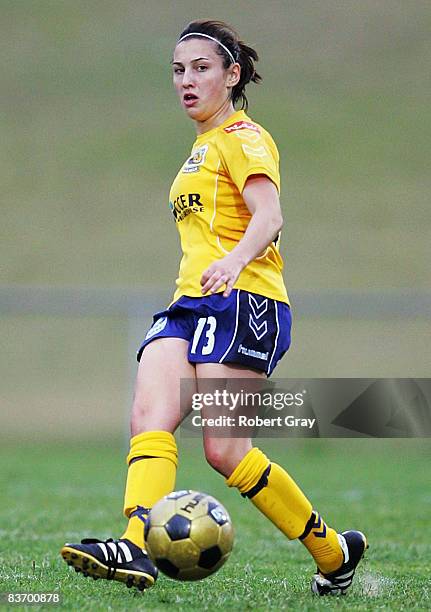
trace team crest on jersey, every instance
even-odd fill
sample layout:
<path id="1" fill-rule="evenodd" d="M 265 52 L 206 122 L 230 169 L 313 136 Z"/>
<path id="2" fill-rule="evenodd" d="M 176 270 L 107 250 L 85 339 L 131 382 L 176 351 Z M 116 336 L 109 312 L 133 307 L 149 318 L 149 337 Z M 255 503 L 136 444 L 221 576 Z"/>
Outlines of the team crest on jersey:
<path id="1" fill-rule="evenodd" d="M 206 154 L 208 150 L 208 145 L 206 144 L 192 152 L 192 154 L 185 163 L 183 167 L 183 173 L 189 173 L 198 172 L 205 161 Z"/>
<path id="2" fill-rule="evenodd" d="M 252 123 L 244 121 L 238 121 L 223 129 L 227 133 L 234 133 L 240 131 L 238 130 L 247 129 L 252 130 L 260 134 L 260 130 L 258 126 Z"/>

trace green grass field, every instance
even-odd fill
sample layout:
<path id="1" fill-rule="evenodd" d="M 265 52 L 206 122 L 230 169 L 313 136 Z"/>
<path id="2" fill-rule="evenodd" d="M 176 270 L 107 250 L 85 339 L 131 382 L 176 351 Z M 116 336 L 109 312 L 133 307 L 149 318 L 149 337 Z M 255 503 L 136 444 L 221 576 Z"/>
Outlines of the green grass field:
<path id="1" fill-rule="evenodd" d="M 117 583 L 94 582 L 72 572 L 57 554 L 64 541 L 75 541 L 87 536 L 107 537 L 119 535 L 124 524 L 121 509 L 125 469 L 123 444 L 110 440 L 89 445 L 70 442 L 19 446 L 4 443 L 0 449 L 2 502 L 0 512 L 1 535 L 0 572 L 1 591 L 62 592 L 64 609 L 105 610 L 109 609 L 166 610 L 214 609 L 367 610 L 431 609 L 430 483 L 428 469 L 431 453 L 429 445 L 419 440 L 323 440 L 262 441 L 261 445 L 272 457 L 287 467 L 329 523 L 341 530 L 356 527 L 367 533 L 371 545 L 351 592 L 344 598 L 315 599 L 308 590 L 313 564 L 300 543 L 288 541 L 235 491 L 228 490 L 220 477 L 207 466 L 195 441 L 180 439 L 180 467 L 176 488 L 189 487 L 210 492 L 228 507 L 236 529 L 236 543 L 229 562 L 214 576 L 198 583 L 179 583 L 161 576 L 155 588 L 143 594 Z"/>

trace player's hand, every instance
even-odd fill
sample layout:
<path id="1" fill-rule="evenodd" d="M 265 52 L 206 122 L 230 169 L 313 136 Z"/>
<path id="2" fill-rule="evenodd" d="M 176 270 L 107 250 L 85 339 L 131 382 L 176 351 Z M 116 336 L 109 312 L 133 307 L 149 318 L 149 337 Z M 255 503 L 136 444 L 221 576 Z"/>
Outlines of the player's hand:
<path id="1" fill-rule="evenodd" d="M 204 295 L 209 292 L 212 294 L 216 292 L 224 285 L 226 285 L 225 291 L 223 293 L 223 297 L 229 297 L 232 291 L 233 287 L 241 272 L 244 266 L 235 256 L 230 254 L 223 258 L 213 263 L 206 269 L 202 275 L 200 282 L 202 286 L 202 294 Z"/>

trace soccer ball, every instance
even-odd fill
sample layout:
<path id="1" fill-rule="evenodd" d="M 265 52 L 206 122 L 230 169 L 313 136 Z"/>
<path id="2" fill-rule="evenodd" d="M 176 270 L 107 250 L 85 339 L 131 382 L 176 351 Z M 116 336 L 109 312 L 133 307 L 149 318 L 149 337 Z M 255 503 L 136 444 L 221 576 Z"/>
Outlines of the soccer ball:
<path id="1" fill-rule="evenodd" d="M 172 492 L 157 502 L 151 510 L 145 526 L 145 539 L 146 549 L 151 559 L 160 570 L 169 577 L 179 580 L 198 580 L 206 577 L 218 570 L 226 561 L 232 549 L 234 536 L 232 523 L 226 509 L 214 498 L 206 494 L 190 490 Z"/>

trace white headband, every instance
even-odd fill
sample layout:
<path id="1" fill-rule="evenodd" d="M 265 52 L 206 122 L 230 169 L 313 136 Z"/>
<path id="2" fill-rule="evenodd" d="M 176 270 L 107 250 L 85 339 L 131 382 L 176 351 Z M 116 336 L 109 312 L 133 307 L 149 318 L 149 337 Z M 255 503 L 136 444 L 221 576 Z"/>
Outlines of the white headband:
<path id="1" fill-rule="evenodd" d="M 227 53 L 231 59 L 234 64 L 236 61 L 231 51 L 222 43 L 217 39 L 209 35 L 203 33 L 193 32 L 185 35 L 181 38 L 178 40 L 177 45 L 185 39 L 192 36 L 197 36 L 204 37 L 211 40 L 215 42 L 223 48 Z"/>

